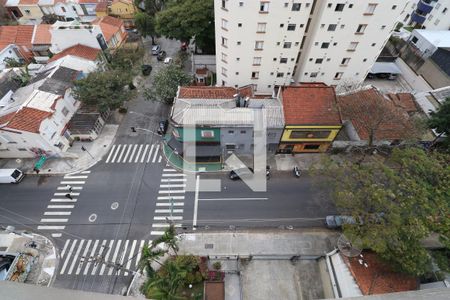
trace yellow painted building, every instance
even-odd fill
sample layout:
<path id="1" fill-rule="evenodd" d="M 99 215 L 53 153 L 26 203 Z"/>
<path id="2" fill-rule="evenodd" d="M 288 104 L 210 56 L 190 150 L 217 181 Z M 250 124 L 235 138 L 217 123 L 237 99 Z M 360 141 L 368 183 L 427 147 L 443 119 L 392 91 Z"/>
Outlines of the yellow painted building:
<path id="1" fill-rule="evenodd" d="M 337 105 L 334 88 L 321 83 L 313 83 L 294 86 L 282 87 L 279 91 L 279 96 L 282 101 L 285 121 L 285 125 L 278 149 L 278 153 L 314 153 L 327 151 L 338 134 L 342 126 L 341 117 Z"/>
<path id="2" fill-rule="evenodd" d="M 134 27 L 134 16 L 137 11 L 137 9 L 134 4 L 133 0 L 114 0 L 109 6 L 108 10 L 108 14 L 111 16 L 119 18 L 123 20 L 124 22 L 125 27 L 129 28 L 130 27 Z"/>
<path id="3" fill-rule="evenodd" d="M 43 13 L 41 9 L 39 8 L 38 4 L 38 0 L 22 0 L 18 3 L 17 7 L 20 11 L 22 15 L 20 19 L 19 23 L 29 23 L 40 24 L 41 22 L 41 18 L 43 17 Z"/>

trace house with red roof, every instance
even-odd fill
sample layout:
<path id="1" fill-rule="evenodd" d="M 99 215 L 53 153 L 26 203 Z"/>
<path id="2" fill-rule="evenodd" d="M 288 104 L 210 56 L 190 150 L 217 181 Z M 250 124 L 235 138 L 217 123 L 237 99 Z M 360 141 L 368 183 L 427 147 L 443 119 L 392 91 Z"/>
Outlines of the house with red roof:
<path id="1" fill-rule="evenodd" d="M 285 86 L 280 88 L 278 92 L 278 96 L 281 101 L 283 106 L 285 125 L 278 149 L 278 153 L 305 153 L 324 152 L 329 148 L 339 132 L 342 126 L 341 116 L 338 107 L 334 88 L 321 83 L 309 83 L 296 86 Z"/>
<path id="2" fill-rule="evenodd" d="M 32 25 L 17 25 L 15 26 L 0 26 L 0 70 L 4 69 L 5 65 L 5 59 L 9 58 L 16 60 L 20 62 L 30 62 L 33 56 L 32 49 L 32 38 L 34 26 Z"/>
<path id="3" fill-rule="evenodd" d="M 0 106 L 0 158 L 28 158 L 44 156 L 66 156 L 66 152 L 73 140 L 68 129 L 68 124 L 80 105 L 71 94 L 72 82 L 80 75 L 78 71 L 64 67 L 58 66 L 37 74 L 27 86 L 22 87 L 7 95 L 7 99 L 2 99 Z"/>

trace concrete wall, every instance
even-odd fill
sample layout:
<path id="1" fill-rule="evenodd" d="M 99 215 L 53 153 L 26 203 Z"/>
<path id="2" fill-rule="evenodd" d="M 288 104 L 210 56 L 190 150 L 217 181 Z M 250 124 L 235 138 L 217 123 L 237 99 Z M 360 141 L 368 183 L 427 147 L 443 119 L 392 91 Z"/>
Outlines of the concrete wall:
<path id="1" fill-rule="evenodd" d="M 427 59 L 423 65 L 417 70 L 418 74 L 422 76 L 434 89 L 450 86 L 450 77 L 437 66 L 431 59 Z"/>
<path id="2" fill-rule="evenodd" d="M 223 127 L 220 134 L 221 138 L 221 147 L 223 148 L 223 152 L 226 156 L 234 152 L 228 153 L 226 149 L 226 145 L 229 144 L 235 145 L 234 153 L 239 154 L 249 155 L 253 155 L 253 146 L 254 142 L 253 133 L 253 127 Z M 266 139 L 268 153 L 275 153 L 279 143 L 282 134 L 283 128 L 267 128 Z"/>

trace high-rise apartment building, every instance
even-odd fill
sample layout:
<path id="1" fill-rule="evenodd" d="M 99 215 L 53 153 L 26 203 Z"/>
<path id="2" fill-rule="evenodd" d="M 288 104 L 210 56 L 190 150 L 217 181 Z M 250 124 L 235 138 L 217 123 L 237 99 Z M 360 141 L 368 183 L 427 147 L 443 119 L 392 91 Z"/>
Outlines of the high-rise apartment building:
<path id="1" fill-rule="evenodd" d="M 401 13 L 405 7 L 407 0 L 346 0 L 277 0 L 269 1 L 247 0 L 215 0 L 215 9 L 217 84 L 227 86 L 242 86 L 253 83 L 256 93 L 271 93 L 274 87 L 299 82 L 324 82 L 329 85 L 354 85 L 363 81 L 390 36 Z"/>
<path id="2" fill-rule="evenodd" d="M 406 25 L 414 26 L 421 29 L 436 30 L 450 30 L 450 0 L 413 0 L 409 2 L 409 3 L 405 11 L 403 20 L 401 21 Z"/>

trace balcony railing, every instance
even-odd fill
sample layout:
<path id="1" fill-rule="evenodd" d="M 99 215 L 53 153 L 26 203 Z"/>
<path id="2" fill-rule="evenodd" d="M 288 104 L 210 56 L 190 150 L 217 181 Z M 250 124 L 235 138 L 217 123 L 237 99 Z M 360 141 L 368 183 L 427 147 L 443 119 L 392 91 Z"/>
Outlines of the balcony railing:
<path id="1" fill-rule="evenodd" d="M 425 0 L 420 0 L 417 5 L 417 9 L 419 9 L 423 14 L 427 14 L 431 12 L 432 11 L 434 2 Z"/>
<path id="2" fill-rule="evenodd" d="M 419 24 L 423 24 L 426 18 L 426 16 L 420 14 L 415 11 L 414 10 L 411 16 L 411 20 L 416 23 Z"/>

